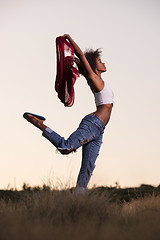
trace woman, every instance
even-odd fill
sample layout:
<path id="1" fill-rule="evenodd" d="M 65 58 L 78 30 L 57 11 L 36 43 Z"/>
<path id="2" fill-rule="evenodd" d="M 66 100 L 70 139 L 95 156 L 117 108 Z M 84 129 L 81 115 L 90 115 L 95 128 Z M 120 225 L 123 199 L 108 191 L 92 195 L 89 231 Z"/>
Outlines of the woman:
<path id="1" fill-rule="evenodd" d="M 79 126 L 76 131 L 71 134 L 67 140 L 66 140 L 58 134 L 44 124 L 45 118 L 34 114 L 28 113 L 24 113 L 23 117 L 35 126 L 42 130 L 42 135 L 48 139 L 62 154 L 68 154 L 72 152 L 77 150 L 82 145 L 82 162 L 80 171 L 78 176 L 76 188 L 76 192 L 84 192 L 90 179 L 90 178 L 95 166 L 95 162 L 99 153 L 100 147 L 102 143 L 102 138 L 104 131 L 105 127 L 109 121 L 113 105 L 113 93 L 108 84 L 103 81 L 101 77 L 101 73 L 106 72 L 106 65 L 101 61 L 100 54 L 101 53 L 98 49 L 95 51 L 91 50 L 84 54 L 77 44 L 73 40 L 70 35 L 66 34 L 62 36 L 69 41 L 72 45 L 74 49 L 75 53 L 78 58 L 74 59 L 77 64 L 80 72 L 86 79 L 89 86 L 95 97 L 95 102 L 97 108 L 95 112 L 89 114 L 83 118 Z"/>

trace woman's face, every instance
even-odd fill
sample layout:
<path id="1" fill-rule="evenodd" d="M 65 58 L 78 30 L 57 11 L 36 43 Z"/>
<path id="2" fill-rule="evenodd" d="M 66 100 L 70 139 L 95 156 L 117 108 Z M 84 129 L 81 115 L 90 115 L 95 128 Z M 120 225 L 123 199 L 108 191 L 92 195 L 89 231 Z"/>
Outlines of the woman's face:
<path id="1" fill-rule="evenodd" d="M 107 70 L 105 65 L 101 60 L 101 58 L 96 58 L 96 62 L 97 66 L 96 65 L 96 70 L 103 72 L 106 72 Z"/>

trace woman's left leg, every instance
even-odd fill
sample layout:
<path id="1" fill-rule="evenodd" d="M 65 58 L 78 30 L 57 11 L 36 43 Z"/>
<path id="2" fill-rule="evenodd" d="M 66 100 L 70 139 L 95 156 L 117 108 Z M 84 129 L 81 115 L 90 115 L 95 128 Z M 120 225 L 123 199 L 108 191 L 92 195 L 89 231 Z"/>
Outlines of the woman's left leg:
<path id="1" fill-rule="evenodd" d="M 84 191 L 87 186 L 91 176 L 95 167 L 95 163 L 97 158 L 99 154 L 99 152 L 102 142 L 103 132 L 99 137 L 92 141 L 84 145 L 83 144 L 82 151 L 82 162 L 79 174 L 78 176 L 76 190 L 79 191 L 77 190 Z"/>

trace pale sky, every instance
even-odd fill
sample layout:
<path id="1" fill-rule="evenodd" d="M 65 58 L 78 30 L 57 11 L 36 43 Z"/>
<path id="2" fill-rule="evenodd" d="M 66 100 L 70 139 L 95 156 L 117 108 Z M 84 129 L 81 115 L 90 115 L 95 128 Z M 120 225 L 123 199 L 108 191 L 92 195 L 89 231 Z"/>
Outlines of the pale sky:
<path id="1" fill-rule="evenodd" d="M 160 106 L 160 73 L 160 2 L 156 0 L 86 0 L 76 1 L 70 0 L 66 1 L 50 0 L 0 0 L 0 76 L 1 86 L 0 90 L 1 116 L 0 161 L 0 188 L 4 189 L 9 185 L 20 189 L 24 182 L 32 186 L 41 185 L 50 181 L 55 184 L 75 186 L 81 162 L 81 149 L 70 155 L 66 156 L 56 153 L 55 147 L 51 143 L 41 136 L 41 132 L 23 119 L 23 112 L 28 111 L 42 115 L 47 118 L 46 125 L 50 127 L 66 138 L 77 128 L 82 118 L 87 114 L 95 111 L 94 98 L 84 78 L 78 78 L 75 87 L 75 102 L 73 107 L 65 108 L 57 97 L 54 87 L 56 72 L 56 57 L 55 38 L 65 33 L 69 33 L 82 49 L 91 48 L 102 48 L 103 54 L 102 59 L 106 64 L 108 71 L 102 75 L 103 79 L 108 82 L 114 93 L 114 106 L 110 122 L 106 128 L 100 153 L 89 186 L 114 186 L 116 181 L 123 187 L 138 186 L 143 183 L 158 186 L 160 182 Z"/>

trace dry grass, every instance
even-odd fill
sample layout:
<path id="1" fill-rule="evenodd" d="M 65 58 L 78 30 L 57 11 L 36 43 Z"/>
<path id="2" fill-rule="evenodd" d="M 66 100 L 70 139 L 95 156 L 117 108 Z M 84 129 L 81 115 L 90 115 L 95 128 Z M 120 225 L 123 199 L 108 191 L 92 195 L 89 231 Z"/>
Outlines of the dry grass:
<path id="1" fill-rule="evenodd" d="M 110 193 L 101 194 L 97 191 L 90 191 L 84 195 L 76 195 L 69 190 L 56 191 L 56 190 L 43 190 L 35 192 L 26 192 L 18 201 L 8 200 L 8 201 L 1 199 L 0 202 L 0 240 L 52 240 L 63 240 L 67 239 L 84 240 L 111 240 L 109 239 L 118 240 L 142 239 L 149 240 L 160 239 L 160 197 L 154 195 L 127 202 L 120 203 L 112 200 Z"/>

